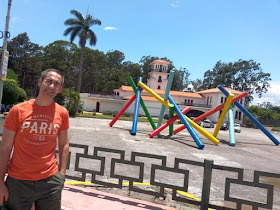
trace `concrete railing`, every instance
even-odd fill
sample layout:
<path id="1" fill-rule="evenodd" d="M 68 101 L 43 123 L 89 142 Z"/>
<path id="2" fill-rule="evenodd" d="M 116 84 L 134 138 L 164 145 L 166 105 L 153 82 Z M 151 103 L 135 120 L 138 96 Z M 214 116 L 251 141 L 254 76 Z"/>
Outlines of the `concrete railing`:
<path id="1" fill-rule="evenodd" d="M 261 183 L 261 179 L 275 179 L 280 180 L 280 174 L 272 173 L 261 171 L 253 171 L 253 181 L 244 181 L 244 169 L 241 168 L 216 165 L 213 160 L 205 159 L 204 162 L 176 158 L 171 167 L 167 165 L 167 156 L 135 152 L 129 152 L 129 155 L 123 150 L 98 147 L 93 147 L 93 153 L 89 154 L 89 147 L 86 145 L 74 144 L 70 144 L 70 153 L 66 178 L 69 179 L 85 182 L 88 176 L 91 175 L 91 182 L 97 184 L 120 189 L 124 187 L 124 180 L 128 181 L 128 190 L 165 198 L 165 190 L 172 189 L 172 199 L 178 201 L 196 205 L 205 210 L 209 208 L 218 209 L 242 209 L 244 205 L 251 206 L 253 210 L 260 208 L 273 209 L 280 206 L 280 201 L 274 201 L 275 195 L 274 185 Z M 190 181 L 195 182 L 197 187 L 201 188 L 200 192 L 201 198 L 199 199 L 192 196 L 184 196 L 187 194 Z M 210 196 L 218 192 L 213 183 L 221 184 L 220 189 L 224 189 L 224 195 L 222 200 L 218 203 L 210 200 Z M 148 189 L 139 188 L 136 183 L 143 183 L 144 181 L 149 183 Z M 234 191 L 233 186 L 237 186 L 238 197 L 231 195 Z M 192 171 L 196 171 L 196 176 L 191 178 Z M 251 188 L 251 190 L 244 191 L 242 188 Z M 223 184 L 222 173 L 225 180 Z M 261 194 L 261 199 L 256 198 Z M 272 184 L 277 182 L 268 182 Z M 200 171 L 199 175 L 197 171 Z M 235 178 L 232 178 L 234 174 Z"/>

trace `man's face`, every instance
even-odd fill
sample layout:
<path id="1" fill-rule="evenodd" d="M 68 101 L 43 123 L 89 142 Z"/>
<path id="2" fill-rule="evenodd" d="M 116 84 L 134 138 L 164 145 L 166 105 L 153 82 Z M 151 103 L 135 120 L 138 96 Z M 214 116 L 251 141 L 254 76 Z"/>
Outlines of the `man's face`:
<path id="1" fill-rule="evenodd" d="M 53 71 L 49 71 L 51 72 L 48 72 L 44 80 L 43 80 L 40 78 L 38 82 L 38 86 L 40 87 L 39 96 L 43 96 L 48 97 L 53 99 L 57 94 L 61 92 L 62 88 L 62 79 L 61 75 Z"/>

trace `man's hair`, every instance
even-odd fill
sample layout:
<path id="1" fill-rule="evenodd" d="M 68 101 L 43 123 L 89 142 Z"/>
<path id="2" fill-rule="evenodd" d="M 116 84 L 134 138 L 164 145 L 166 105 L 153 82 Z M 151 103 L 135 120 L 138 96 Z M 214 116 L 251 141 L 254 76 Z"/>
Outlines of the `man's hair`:
<path id="1" fill-rule="evenodd" d="M 41 78 L 43 81 L 46 77 L 48 72 L 52 72 L 50 71 L 58 73 L 62 78 L 62 84 L 61 85 L 65 84 L 64 83 L 64 76 L 61 71 L 58 70 L 53 68 L 49 68 L 45 70 L 41 73 Z"/>

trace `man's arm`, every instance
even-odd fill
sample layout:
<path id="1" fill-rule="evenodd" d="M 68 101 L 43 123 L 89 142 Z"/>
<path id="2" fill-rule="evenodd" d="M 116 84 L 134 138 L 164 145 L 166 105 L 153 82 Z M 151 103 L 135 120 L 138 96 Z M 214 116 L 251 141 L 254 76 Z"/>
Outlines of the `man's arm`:
<path id="1" fill-rule="evenodd" d="M 0 145 L 0 205 L 4 204 L 3 203 L 3 201 L 7 201 L 8 197 L 8 190 L 4 182 L 5 175 L 8 169 L 9 162 L 12 149 L 14 143 L 14 139 L 16 134 L 16 132 L 8 130 L 4 128 L 2 137 L 2 141 Z"/>
<path id="2" fill-rule="evenodd" d="M 59 170 L 61 173 L 61 174 L 65 176 L 68 159 L 69 152 L 69 148 L 68 131 L 69 130 L 63 130 L 58 133 L 58 140 L 59 158 Z"/>

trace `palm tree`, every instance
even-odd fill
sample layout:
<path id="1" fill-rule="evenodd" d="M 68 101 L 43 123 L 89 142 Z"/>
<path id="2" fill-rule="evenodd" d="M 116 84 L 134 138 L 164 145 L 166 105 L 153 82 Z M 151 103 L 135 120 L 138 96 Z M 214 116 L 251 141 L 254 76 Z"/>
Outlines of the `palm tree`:
<path id="1" fill-rule="evenodd" d="M 93 18 L 92 15 L 87 14 L 85 19 L 81 13 L 75 10 L 72 10 L 69 12 L 77 18 L 71 18 L 67 19 L 64 23 L 64 25 L 69 26 L 64 32 L 64 36 L 66 36 L 70 33 L 70 42 L 72 43 L 77 36 L 79 36 L 79 44 L 81 48 L 80 60 L 78 76 L 77 92 L 80 94 L 81 88 L 82 71 L 83 61 L 83 54 L 87 39 L 89 39 L 89 43 L 91 46 L 95 46 L 97 41 L 97 38 L 95 34 L 90 28 L 91 26 L 96 25 L 101 25 L 101 21 L 98 19 Z"/>

